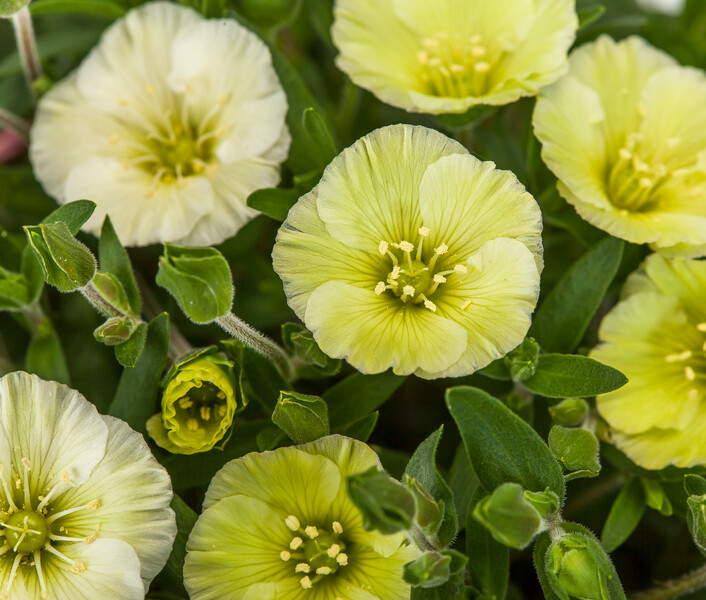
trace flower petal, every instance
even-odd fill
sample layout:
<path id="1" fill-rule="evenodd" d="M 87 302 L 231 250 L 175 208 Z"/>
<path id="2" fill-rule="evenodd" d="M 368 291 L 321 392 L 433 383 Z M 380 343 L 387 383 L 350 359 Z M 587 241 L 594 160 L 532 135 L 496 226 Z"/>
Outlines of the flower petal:
<path id="1" fill-rule="evenodd" d="M 403 580 L 402 569 L 404 564 L 419 557 L 420 551 L 411 545 L 399 547 L 398 551 L 386 558 L 369 549 L 363 549 L 357 548 L 355 553 L 350 557 L 350 564 L 353 568 L 339 571 L 340 577 L 371 594 L 381 600 L 408 600 L 410 596 L 410 585 Z"/>
<path id="2" fill-rule="evenodd" d="M 315 456 L 295 448 L 283 448 L 275 452 L 253 453 L 227 463 L 216 475 L 211 482 L 204 501 L 204 507 L 208 508 L 225 498 L 238 495 L 256 498 L 280 512 L 285 513 L 281 520 L 292 514 L 303 522 L 307 521 L 318 526 L 324 526 L 319 521 L 329 515 L 331 504 L 338 494 L 341 483 L 341 475 L 335 464 L 330 460 L 322 456 Z"/>
<path id="3" fill-rule="evenodd" d="M 0 378 L 0 425 L 4 438 L 9 444 L 1 458 L 4 469 L 4 477 L 11 478 L 10 463 L 18 470 L 22 469 L 22 458 L 29 459 L 31 467 L 29 474 L 31 490 L 51 488 L 57 481 L 62 471 L 67 471 L 70 485 L 79 485 L 86 481 L 105 453 L 108 429 L 95 407 L 77 392 L 62 384 L 42 380 L 36 376 L 21 372 L 12 372 Z"/>
<path id="4" fill-rule="evenodd" d="M 538 271 L 542 270 L 541 212 L 536 202 L 511 172 L 497 170 L 493 162 L 482 162 L 468 154 L 457 154 L 441 158 L 427 168 L 420 186 L 420 209 L 424 225 L 430 229 L 429 241 L 434 248 L 444 242 L 459 260 L 464 260 L 489 241 L 499 237 L 516 239 L 526 245 L 534 254 Z"/>
<path id="5" fill-rule="evenodd" d="M 253 497 L 238 495 L 231 495 L 209 505 L 200 516 L 191 533 L 187 545 L 187 554 L 184 569 L 184 582 L 192 600 L 240 600 L 251 585 L 271 581 L 280 581 L 292 577 L 293 565 L 280 559 L 280 553 L 288 548 L 294 534 L 285 526 L 283 512 L 273 510 L 272 505 Z M 259 490 L 266 493 L 267 488 L 261 486 Z M 272 479 L 271 483 L 276 484 L 279 479 Z"/>
<path id="6" fill-rule="evenodd" d="M 108 416 L 103 416 L 109 432 L 104 459 L 96 466 L 87 482 L 66 492 L 51 505 L 59 510 L 87 504 L 96 499 L 100 501 L 99 509 L 80 511 L 63 518 L 61 524 L 75 536 L 88 537 L 96 533 L 100 539 L 108 538 L 121 540 L 129 544 L 138 555 L 141 566 L 141 574 L 146 590 L 149 583 L 164 566 L 169 556 L 176 533 L 175 515 L 169 506 L 173 496 L 169 475 L 153 456 L 142 435 L 131 429 L 124 421 Z"/>
<path id="7" fill-rule="evenodd" d="M 312 331 L 317 342 L 323 351 L 330 356 L 345 359 L 363 373 L 379 373 L 391 367 L 397 375 L 406 375 L 419 370 L 432 374 L 442 372 L 456 362 L 466 348 L 466 332 L 458 323 L 440 316 L 421 306 L 404 303 L 387 295 L 377 296 L 373 290 L 364 290 L 335 280 L 319 286 L 310 297 L 305 314 L 305 324 Z"/>
<path id="8" fill-rule="evenodd" d="M 410 237 L 417 238 L 421 220 L 419 208 L 419 187 L 427 167 L 443 156 L 454 154 L 467 154 L 467 149 L 435 130 L 417 126 L 398 125 L 381 128 L 362 138 L 341 153 L 326 169 L 317 189 L 317 210 L 327 229 L 334 238 L 348 246 L 373 253 L 381 241 L 398 242 Z"/>

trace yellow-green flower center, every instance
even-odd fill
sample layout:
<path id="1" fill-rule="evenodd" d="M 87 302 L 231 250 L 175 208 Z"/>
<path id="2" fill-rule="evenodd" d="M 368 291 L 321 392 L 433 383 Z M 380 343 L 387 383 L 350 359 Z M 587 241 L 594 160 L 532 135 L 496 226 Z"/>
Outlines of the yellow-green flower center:
<path id="1" fill-rule="evenodd" d="M 437 312 L 437 306 L 430 298 L 442 284 L 446 283 L 447 276 L 454 275 L 460 276 L 467 273 L 467 267 L 461 263 L 457 264 L 451 269 L 443 269 L 437 264 L 440 257 L 448 252 L 448 247 L 443 243 L 433 250 L 433 254 L 428 260 L 424 261 L 424 240 L 429 234 L 429 229 L 423 226 L 419 230 L 420 239 L 416 247 L 411 243 L 404 240 L 398 243 L 380 242 L 378 250 L 381 255 L 389 257 L 392 262 L 392 270 L 388 273 L 386 281 L 380 281 L 375 288 L 375 294 L 380 295 L 388 289 L 404 303 L 422 304 L 426 308 L 433 312 Z M 463 308 L 469 305 L 470 300 Z"/>
<path id="2" fill-rule="evenodd" d="M 483 95 L 488 89 L 488 76 L 492 66 L 487 48 L 480 35 L 465 37 L 459 34 L 451 35 L 445 32 L 440 32 L 431 37 L 421 40 L 421 49 L 416 56 L 421 70 L 421 78 L 429 94 L 437 96 L 460 98 Z"/>
<path id="3" fill-rule="evenodd" d="M 295 534 L 288 547 L 280 552 L 280 559 L 293 565 L 292 574 L 297 577 L 302 588 L 308 590 L 325 578 L 336 573 L 339 569 L 348 565 L 348 554 L 346 554 L 346 544 L 342 537 L 343 529 L 340 523 L 335 521 L 331 525 L 331 531 L 311 525 L 303 527 L 299 519 L 293 515 L 289 515 L 285 521 L 286 526 Z"/>
<path id="4" fill-rule="evenodd" d="M 30 553 L 40 549 L 44 544 L 48 537 L 49 531 L 47 525 L 43 516 L 35 511 L 22 510 L 12 514 L 3 525 L 5 529 L 5 538 L 15 552 L 26 553 Z"/>
<path id="5" fill-rule="evenodd" d="M 704 380 L 706 380 L 706 334 L 706 321 L 695 325 L 696 330 L 699 335 L 694 339 L 699 341 L 695 344 L 689 343 L 684 340 L 686 348 L 679 352 L 671 352 L 663 357 L 665 362 L 678 368 L 683 370 L 683 376 L 691 387 L 688 392 L 688 399 L 692 402 L 697 402 L 702 398 Z"/>
<path id="6" fill-rule="evenodd" d="M 210 382 L 194 381 L 194 385 L 185 396 L 176 401 L 176 417 L 179 422 L 184 424 L 189 431 L 195 431 L 217 427 L 227 412 L 226 397 L 225 392 Z"/>

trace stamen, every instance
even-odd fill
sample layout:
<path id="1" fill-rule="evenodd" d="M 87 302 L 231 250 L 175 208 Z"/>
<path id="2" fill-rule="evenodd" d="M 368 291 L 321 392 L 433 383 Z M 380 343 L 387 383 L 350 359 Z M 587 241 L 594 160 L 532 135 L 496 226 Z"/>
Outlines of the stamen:
<path id="1" fill-rule="evenodd" d="M 438 284 L 445 283 L 447 280 L 444 276 L 440 274 L 436 274 L 433 278 L 433 281 Z"/>
<path id="2" fill-rule="evenodd" d="M 301 586 L 305 589 L 311 589 L 312 585 L 312 582 L 309 576 L 304 576 L 300 581 Z"/>
<path id="3" fill-rule="evenodd" d="M 53 554 L 63 561 L 69 564 L 73 567 L 75 563 L 74 561 L 50 545 L 46 544 L 44 547 L 47 551 Z"/>
<path id="4" fill-rule="evenodd" d="M 281 561 L 282 560 L 286 562 L 290 560 L 291 558 L 291 554 L 289 551 L 283 550 L 280 554 Z"/>
<path id="5" fill-rule="evenodd" d="M 681 353 L 672 354 L 665 356 L 665 362 L 669 363 L 681 361 L 686 360 L 692 357 L 692 351 L 686 350 Z"/>
<path id="6" fill-rule="evenodd" d="M 68 479 L 68 472 L 64 470 L 61 474 L 61 478 L 52 488 L 44 498 L 42 498 L 40 503 L 37 507 L 37 512 L 41 513 L 61 485 L 67 483 Z"/>
<path id="7" fill-rule="evenodd" d="M 379 244 L 378 249 L 379 253 L 384 256 L 388 251 L 389 247 L 389 244 L 385 241 L 381 241 Z"/>
<path id="8" fill-rule="evenodd" d="M 45 580 L 42 569 L 41 560 L 41 551 L 36 549 L 33 553 L 33 557 L 42 595 L 42 600 L 48 599 L 49 597 L 47 592 Z"/>
<path id="9" fill-rule="evenodd" d="M 435 254 L 441 255 L 444 254 L 448 252 L 448 246 L 444 243 L 443 242 L 440 246 L 434 249 Z"/>
<path id="10" fill-rule="evenodd" d="M 685 376 L 687 380 L 691 381 L 695 380 L 696 376 L 694 371 L 692 367 L 687 366 L 686 368 L 685 366 Z"/>
<path id="11" fill-rule="evenodd" d="M 295 532 L 299 530 L 301 526 L 300 522 L 295 515 L 289 515 L 285 520 L 286 526 L 291 530 Z"/>
<path id="12" fill-rule="evenodd" d="M 346 566 L 348 563 L 348 558 L 347 554 L 343 553 L 341 553 L 336 556 L 336 560 L 338 564 L 342 566 Z"/>
<path id="13" fill-rule="evenodd" d="M 342 525 L 338 522 L 334 521 L 332 525 L 332 529 L 335 533 L 339 535 L 343 533 L 343 529 Z"/>
<path id="14" fill-rule="evenodd" d="M 193 401 L 188 397 L 190 396 L 184 396 L 178 400 L 179 406 L 183 409 L 187 409 L 193 406 Z"/>
<path id="15" fill-rule="evenodd" d="M 217 398 L 221 400 L 225 400 L 226 398 L 226 394 L 221 389 L 217 394 Z"/>
<path id="16" fill-rule="evenodd" d="M 472 304 L 472 300 L 468 300 L 464 302 L 460 307 L 461 310 L 464 311 Z"/>
<path id="17" fill-rule="evenodd" d="M 619 152 L 619 156 L 624 160 L 628 160 L 632 158 L 632 153 L 626 148 L 621 148 Z"/>
<path id="18" fill-rule="evenodd" d="M 420 227 L 418 231 L 421 236 L 424 237 L 428 236 L 430 232 L 429 228 L 428 228 L 424 226 Z"/>
<path id="19" fill-rule="evenodd" d="M 412 252 L 414 249 L 414 245 L 407 241 L 402 241 L 400 242 L 399 247 L 403 252 Z"/>
<path id="20" fill-rule="evenodd" d="M 700 323 L 696 325 L 696 329 L 699 331 L 704 332 L 706 332 L 706 322 L 702 323 Z"/>
<path id="21" fill-rule="evenodd" d="M 327 551 L 327 555 L 332 558 L 334 558 L 340 553 L 341 549 L 340 545 L 338 544 L 332 544 Z"/>
<path id="22" fill-rule="evenodd" d="M 331 568 L 327 566 L 323 566 L 316 569 L 316 573 L 320 575 L 327 575 L 331 574 Z"/>
<path id="23" fill-rule="evenodd" d="M 295 573 L 309 573 L 311 570 L 310 564 L 306 563 L 298 563 L 295 568 Z"/>
<path id="24" fill-rule="evenodd" d="M 315 539 L 319 534 L 317 527 L 313 526 L 308 526 L 305 528 L 305 532 L 308 537 L 312 539 Z"/>
<path id="25" fill-rule="evenodd" d="M 81 510 L 94 510 L 100 507 L 100 500 L 94 500 L 85 505 L 69 509 L 64 510 L 53 514 L 45 519 L 46 524 L 50 525 L 59 519 L 69 514 L 72 514 Z"/>
<path id="26" fill-rule="evenodd" d="M 689 401 L 694 402 L 698 400 L 699 396 L 699 392 L 696 388 L 691 388 L 688 392 L 687 397 Z"/>
<path id="27" fill-rule="evenodd" d="M 432 302 L 427 299 L 425 299 L 423 303 L 425 307 L 433 312 L 437 312 L 437 306 Z"/>
<path id="28" fill-rule="evenodd" d="M 414 296 L 415 292 L 415 288 L 411 285 L 407 285 L 403 287 L 403 295 L 410 296 Z"/>
<path id="29" fill-rule="evenodd" d="M 30 489 L 28 479 L 28 475 L 31 468 L 31 464 L 28 458 L 23 457 L 21 461 L 23 465 L 24 469 L 23 477 L 24 481 L 24 508 L 27 510 L 33 510 L 32 507 L 30 495 Z"/>
<path id="30" fill-rule="evenodd" d="M 15 503 L 14 503 L 12 495 L 8 486 L 7 482 L 3 476 L 4 465 L 0 464 L 0 479 L 2 482 L 2 486 L 5 493 L 6 499 L 10 507 L 13 512 L 19 510 Z"/>
<path id="31" fill-rule="evenodd" d="M 295 550 L 302 546 L 303 542 L 302 538 L 298 537 L 295 537 L 290 543 L 290 549 Z"/>
<path id="32" fill-rule="evenodd" d="M 200 410 L 200 415 L 202 420 L 206 421 L 210 420 L 211 415 L 211 411 L 210 407 L 206 406 L 202 406 Z"/>
<path id="33" fill-rule="evenodd" d="M 484 73 L 490 70 L 491 66 L 489 63 L 482 61 L 475 63 L 474 68 L 475 71 L 479 73 Z"/>
<path id="34" fill-rule="evenodd" d="M 196 418 L 190 418 L 189 420 L 188 418 L 186 425 L 188 430 L 193 431 L 197 431 L 199 428 L 199 424 Z"/>
<path id="35" fill-rule="evenodd" d="M 12 566 L 10 574 L 8 581 L 6 585 L 6 592 L 9 593 L 12 583 L 16 575 L 17 570 L 20 562 L 23 556 L 23 555 L 18 553 L 15 557 Z"/>
<path id="36" fill-rule="evenodd" d="M 381 295 L 385 290 L 386 289 L 385 282 L 379 281 L 374 290 L 376 295 Z"/>
<path id="37" fill-rule="evenodd" d="M 401 270 L 399 266 L 394 266 L 392 271 L 390 274 L 390 279 L 396 280 L 399 277 Z"/>
<path id="38" fill-rule="evenodd" d="M 458 273 L 459 274 L 465 274 L 469 271 L 468 270 L 466 266 L 461 264 L 458 264 L 454 266 L 454 272 Z"/>
<path id="39" fill-rule="evenodd" d="M 72 571 L 75 573 L 81 573 L 86 571 L 87 567 L 86 563 L 78 561 L 73 563 L 72 567 Z"/>

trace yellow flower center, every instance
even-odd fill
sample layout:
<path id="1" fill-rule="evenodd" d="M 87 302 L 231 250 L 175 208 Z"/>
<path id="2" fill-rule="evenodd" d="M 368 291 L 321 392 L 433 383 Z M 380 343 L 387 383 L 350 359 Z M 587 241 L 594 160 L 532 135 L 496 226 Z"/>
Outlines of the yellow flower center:
<path id="1" fill-rule="evenodd" d="M 392 262 L 392 270 L 388 273 L 386 281 L 380 281 L 375 288 L 375 294 L 380 295 L 388 289 L 404 303 L 422 304 L 426 308 L 433 312 L 437 312 L 437 306 L 429 299 L 446 280 L 451 274 L 462 275 L 467 273 L 467 267 L 461 263 L 457 264 L 451 269 L 439 269 L 437 263 L 438 259 L 448 252 L 448 247 L 443 243 L 434 249 L 433 255 L 425 263 L 424 258 L 424 240 L 429 234 L 429 229 L 422 226 L 419 230 L 420 239 L 416 247 L 411 243 L 404 240 L 398 243 L 389 243 L 385 241 L 381 241 L 378 248 L 379 253 L 390 258 Z M 463 306 L 464 310 L 471 302 Z"/>
<path id="2" fill-rule="evenodd" d="M 98 509 L 101 505 L 100 500 L 94 500 L 85 505 L 57 511 L 48 507 L 56 495 L 61 495 L 61 489 L 71 485 L 68 471 L 62 471 L 58 477 L 58 481 L 42 495 L 34 495 L 30 487 L 30 474 L 32 466 L 28 458 L 22 458 L 22 473 L 11 464 L 10 469 L 10 478 L 15 481 L 12 487 L 3 475 L 3 465 L 0 464 L 0 499 L 3 493 L 7 508 L 0 512 L 0 527 L 3 531 L 4 540 L 0 548 L 0 556 L 9 553 L 14 553 L 11 569 L 5 585 L 0 591 L 0 600 L 10 600 L 10 591 L 18 570 L 35 569 L 41 593 L 41 600 L 49 600 L 42 564 L 42 557 L 46 553 L 51 554 L 70 565 L 73 573 L 83 573 L 87 567 L 85 563 L 73 560 L 61 552 L 56 546 L 66 542 L 78 542 L 90 544 L 97 538 L 97 533 L 88 537 L 71 536 L 62 522 L 63 517 L 81 511 Z M 16 500 L 15 489 L 20 498 Z"/>
<path id="3" fill-rule="evenodd" d="M 176 419 L 181 423 L 185 424 L 188 431 L 197 431 L 210 428 L 217 427 L 227 412 L 226 396 L 225 392 L 210 382 L 195 381 L 193 386 L 185 396 L 179 398 L 175 404 L 176 412 Z"/>
<path id="4" fill-rule="evenodd" d="M 421 71 L 421 77 L 430 95 L 460 98 L 483 95 L 488 89 L 488 77 L 492 67 L 488 50 L 479 34 L 467 38 L 457 34 L 452 36 L 444 32 L 439 32 L 432 37 L 421 40 L 422 49 L 418 52 L 417 57 Z"/>
<path id="5" fill-rule="evenodd" d="M 336 521 L 332 523 L 330 531 L 311 525 L 304 527 L 296 516 L 291 515 L 284 521 L 288 528 L 295 534 L 288 547 L 280 553 L 281 560 L 292 563 L 294 575 L 299 578 L 299 583 L 303 589 L 308 590 L 323 579 L 336 573 L 339 569 L 348 565 L 348 556 L 345 552 L 346 544 L 342 537 L 343 529 L 340 523 Z"/>
<path id="6" fill-rule="evenodd" d="M 706 379 L 706 340 L 706 321 L 695 325 L 696 330 L 700 335 L 695 339 L 699 339 L 698 344 L 679 352 L 672 352 L 664 356 L 665 362 L 683 369 L 683 375 L 687 382 L 692 386 L 688 392 L 688 399 L 694 402 L 698 401 L 701 397 L 698 380 L 702 382 Z"/>

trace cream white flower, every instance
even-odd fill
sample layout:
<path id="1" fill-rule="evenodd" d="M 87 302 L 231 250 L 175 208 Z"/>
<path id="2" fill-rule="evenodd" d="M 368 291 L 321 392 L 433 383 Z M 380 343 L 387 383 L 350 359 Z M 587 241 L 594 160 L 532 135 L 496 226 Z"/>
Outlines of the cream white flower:
<path id="1" fill-rule="evenodd" d="M 194 11 L 165 1 L 144 4 L 110 27 L 97 46 L 76 71 L 42 98 L 31 134 L 30 156 L 36 175 L 48 193 L 62 203 L 88 197 L 98 205 L 84 229 L 96 233 L 108 213 L 122 242 L 132 247 L 158 242 L 203 245 L 217 244 L 233 234 L 257 213 L 244 205 L 248 195 L 257 189 L 278 185 L 280 163 L 287 157 L 290 139 L 285 123 L 287 103 L 264 42 L 233 20 L 206 20 Z"/>
<path id="2" fill-rule="evenodd" d="M 0 527 L 4 536 L 0 551 L 0 599 L 8 600 L 142 600 L 150 582 L 166 563 L 176 532 L 174 513 L 169 507 L 172 496 L 171 484 L 167 473 L 154 459 L 142 437 L 119 419 L 102 415 L 77 392 L 56 382 L 47 382 L 27 373 L 13 372 L 0 379 Z"/>

